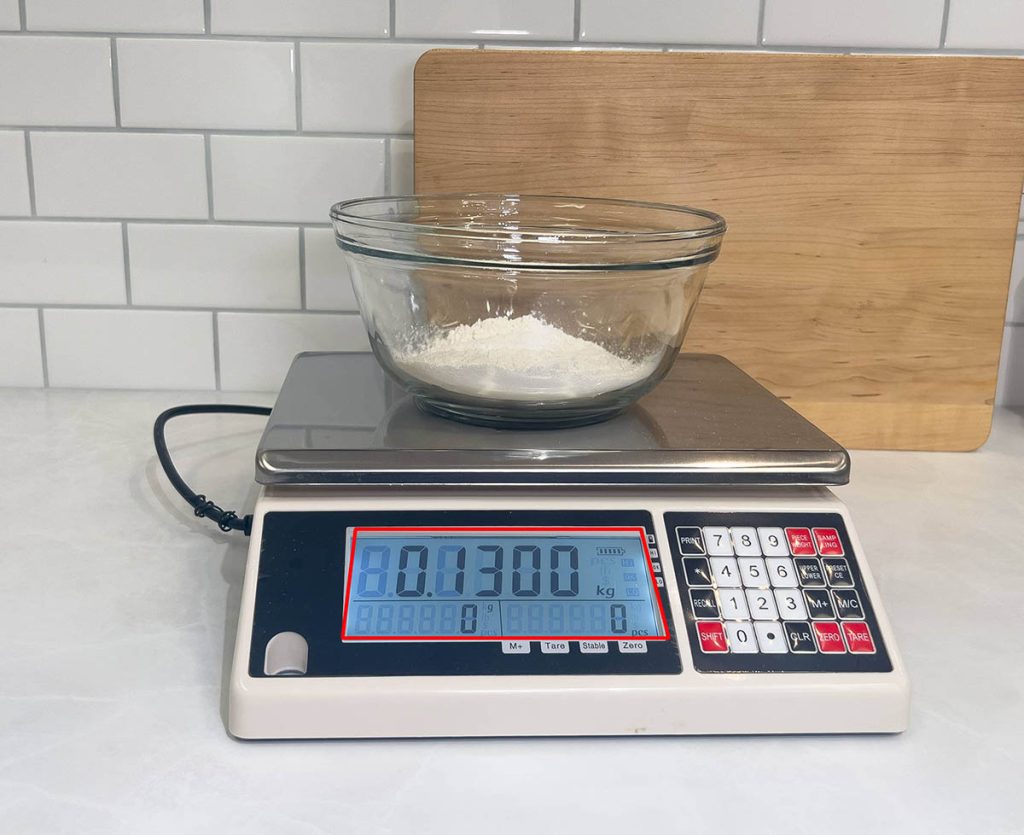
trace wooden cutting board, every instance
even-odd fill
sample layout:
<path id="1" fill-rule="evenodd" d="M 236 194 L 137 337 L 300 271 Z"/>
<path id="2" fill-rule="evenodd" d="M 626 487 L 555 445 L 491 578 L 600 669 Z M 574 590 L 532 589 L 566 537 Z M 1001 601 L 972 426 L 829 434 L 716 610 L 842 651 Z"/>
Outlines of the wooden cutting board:
<path id="1" fill-rule="evenodd" d="M 723 353 L 843 444 L 855 448 L 967 450 L 983 444 L 989 431 L 1024 168 L 1024 60 L 1004 58 L 697 53 L 435 50 L 422 57 L 415 72 L 415 179 L 417 191 L 479 190 L 610 196 L 689 204 L 720 212 L 730 223 L 721 258 L 712 267 L 685 350 Z"/>

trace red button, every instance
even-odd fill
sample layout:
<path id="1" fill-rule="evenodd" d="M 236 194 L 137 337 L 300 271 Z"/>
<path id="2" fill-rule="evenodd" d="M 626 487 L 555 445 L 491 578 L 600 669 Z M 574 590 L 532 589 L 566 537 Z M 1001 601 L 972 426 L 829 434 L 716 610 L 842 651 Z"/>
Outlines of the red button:
<path id="1" fill-rule="evenodd" d="M 814 528 L 813 533 L 814 539 L 818 549 L 819 554 L 823 556 L 843 556 L 844 552 L 840 538 L 835 528 Z"/>
<path id="2" fill-rule="evenodd" d="M 868 624 L 861 622 L 848 622 L 843 624 L 843 628 L 849 648 L 850 653 L 873 654 L 876 650 L 870 631 Z"/>
<path id="3" fill-rule="evenodd" d="M 809 528 L 786 528 L 785 530 L 792 556 L 815 556 L 816 552 Z"/>
<path id="4" fill-rule="evenodd" d="M 698 621 L 697 626 L 699 640 L 702 652 L 707 653 L 723 653 L 728 651 L 727 643 L 723 626 L 720 622 L 708 621 L 704 622 Z"/>
<path id="5" fill-rule="evenodd" d="M 813 624 L 820 652 L 825 653 L 843 653 L 846 651 L 841 633 L 838 624 L 834 622 L 814 622 Z"/>

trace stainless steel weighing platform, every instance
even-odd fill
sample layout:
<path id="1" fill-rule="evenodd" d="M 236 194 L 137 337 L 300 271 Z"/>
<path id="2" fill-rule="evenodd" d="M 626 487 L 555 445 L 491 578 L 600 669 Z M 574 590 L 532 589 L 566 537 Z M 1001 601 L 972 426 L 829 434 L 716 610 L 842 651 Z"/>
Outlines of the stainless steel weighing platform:
<path id="1" fill-rule="evenodd" d="M 295 359 L 256 453 L 256 480 L 262 485 L 254 516 L 231 681 L 229 729 L 241 738 L 638 734 L 896 732 L 906 728 L 908 682 L 848 511 L 826 487 L 849 481 L 850 458 L 843 448 L 721 356 L 683 354 L 666 381 L 622 416 L 601 424 L 573 429 L 512 431 L 469 426 L 422 413 L 367 354 L 311 353 Z"/>

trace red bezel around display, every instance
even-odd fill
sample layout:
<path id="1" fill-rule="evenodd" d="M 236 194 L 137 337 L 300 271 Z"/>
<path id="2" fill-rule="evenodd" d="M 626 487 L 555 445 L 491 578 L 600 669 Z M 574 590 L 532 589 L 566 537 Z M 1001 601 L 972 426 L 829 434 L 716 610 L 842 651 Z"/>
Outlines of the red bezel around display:
<path id="1" fill-rule="evenodd" d="M 389 641 L 394 642 L 417 641 L 525 641 L 548 640 L 573 641 L 589 640 L 602 641 L 668 641 L 670 637 L 662 596 L 654 582 L 655 573 L 647 539 L 647 530 L 641 527 L 604 527 L 532 526 L 526 527 L 474 526 L 375 527 L 362 526 L 353 528 L 346 576 L 343 602 L 341 639 L 347 641 Z M 460 534 L 465 533 L 586 533 L 604 534 L 611 533 L 632 533 L 639 537 L 646 563 L 648 581 L 652 598 L 656 601 L 663 634 L 656 636 L 631 636 L 613 637 L 606 635 L 586 635 L 574 636 L 558 635 L 500 636 L 406 636 L 397 635 L 349 637 L 346 633 L 347 619 L 351 592 L 355 549 L 358 536 L 362 532 L 398 534 L 407 533 L 439 534 L 450 533 Z"/>

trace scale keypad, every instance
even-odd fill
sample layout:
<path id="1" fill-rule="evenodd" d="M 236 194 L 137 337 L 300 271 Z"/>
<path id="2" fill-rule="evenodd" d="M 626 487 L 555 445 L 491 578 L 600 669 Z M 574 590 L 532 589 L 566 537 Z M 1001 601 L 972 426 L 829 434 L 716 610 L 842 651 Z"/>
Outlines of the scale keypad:
<path id="1" fill-rule="evenodd" d="M 670 513 L 665 516 L 696 669 L 700 672 L 851 672 L 888 671 L 892 669 L 842 518 L 838 514 L 746 513 Z"/>

